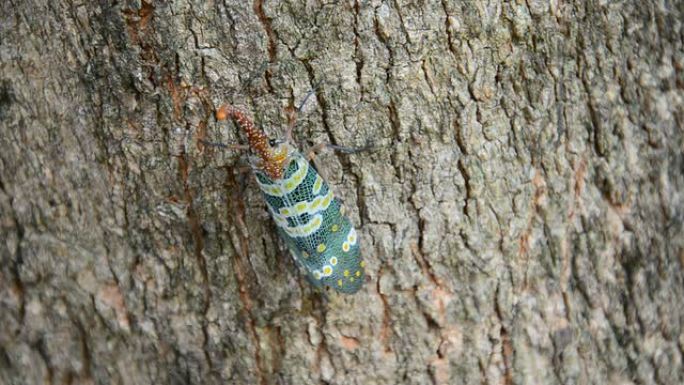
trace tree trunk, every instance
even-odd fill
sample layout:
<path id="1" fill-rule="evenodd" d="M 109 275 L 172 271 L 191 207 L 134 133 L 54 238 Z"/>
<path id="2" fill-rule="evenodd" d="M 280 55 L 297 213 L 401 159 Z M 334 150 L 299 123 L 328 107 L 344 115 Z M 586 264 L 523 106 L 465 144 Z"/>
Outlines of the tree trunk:
<path id="1" fill-rule="evenodd" d="M 76 383 L 119 384 L 684 384 L 684 48 L 684 1 L 508 0 L 426 2 L 361 0 L 334 3 L 287 1 L 85 1 L 11 0 L 2 5 L 0 31 L 0 253 L 0 382 L 6 384 Z M 352 296 L 320 292 L 310 286 L 282 245 L 254 180 L 242 172 L 244 153 L 205 146 L 202 141 L 239 143 L 245 140 L 233 124 L 215 121 L 214 110 L 224 102 L 243 108 L 272 136 L 291 124 L 294 110 L 310 90 L 316 91 L 298 115 L 294 135 L 302 149 L 318 142 L 357 147 L 373 139 L 373 150 L 356 154 L 322 153 L 317 160 L 357 226 L 369 277 L 362 291 Z"/>

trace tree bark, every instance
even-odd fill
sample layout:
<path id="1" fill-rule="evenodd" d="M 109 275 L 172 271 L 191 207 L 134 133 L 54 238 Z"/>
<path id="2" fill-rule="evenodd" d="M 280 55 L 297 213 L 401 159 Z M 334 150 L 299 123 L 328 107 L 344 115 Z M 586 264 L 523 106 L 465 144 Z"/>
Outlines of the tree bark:
<path id="1" fill-rule="evenodd" d="M 0 383 L 159 384 L 684 384 L 684 48 L 684 1 L 511 0 L 419 2 L 395 1 L 123 1 L 9 0 L 0 10 Z M 245 141 L 234 125 L 215 121 L 214 109 L 225 101 L 246 110 L 270 135 L 278 135 L 293 119 L 292 113 L 310 89 L 316 91 L 296 120 L 295 138 L 302 148 L 322 142 L 355 147 L 373 139 L 373 150 L 357 154 L 323 153 L 317 160 L 357 226 L 369 277 L 362 291 L 352 296 L 319 293 L 310 286 L 282 246 L 253 179 L 241 171 L 245 154 L 208 147 L 201 140 L 231 143 Z"/>

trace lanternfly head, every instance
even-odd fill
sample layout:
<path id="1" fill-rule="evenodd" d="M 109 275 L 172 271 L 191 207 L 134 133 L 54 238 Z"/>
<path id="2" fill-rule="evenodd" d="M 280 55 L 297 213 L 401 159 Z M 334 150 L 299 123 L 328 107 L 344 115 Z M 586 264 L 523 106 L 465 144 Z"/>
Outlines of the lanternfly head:
<path id="1" fill-rule="evenodd" d="M 281 179 L 283 172 L 283 167 L 288 155 L 287 145 L 276 139 L 269 139 L 264 132 L 256 127 L 252 121 L 243 112 L 236 109 L 231 106 L 223 105 L 217 110 L 216 115 L 217 120 L 226 120 L 231 116 L 245 133 L 252 151 L 260 160 L 258 167 L 270 177 L 274 179 Z"/>

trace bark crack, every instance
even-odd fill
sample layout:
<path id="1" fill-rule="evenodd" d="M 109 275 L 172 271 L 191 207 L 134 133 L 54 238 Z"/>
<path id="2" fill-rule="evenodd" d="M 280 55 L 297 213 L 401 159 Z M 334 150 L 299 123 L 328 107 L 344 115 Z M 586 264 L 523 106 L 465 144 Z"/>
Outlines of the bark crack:
<path id="1" fill-rule="evenodd" d="M 499 283 L 494 294 L 495 298 L 494 305 L 495 303 L 495 313 L 500 323 L 501 343 L 501 353 L 504 365 L 504 385 L 514 385 L 513 374 L 512 359 L 513 361 L 514 348 L 511 342 L 508 329 L 506 328 L 501 305 L 499 299 L 499 294 L 500 287 Z"/>
<path id="2" fill-rule="evenodd" d="M 11 266 L 11 270 L 13 277 L 13 283 L 15 291 L 19 299 L 18 320 L 18 325 L 24 325 L 26 310 L 25 287 L 21 278 L 20 267 L 24 262 L 23 249 L 22 243 L 23 244 L 25 237 L 25 231 L 24 227 L 21 223 L 14 208 L 14 198 L 8 194 L 3 180 L 0 177 L 0 189 L 4 195 L 10 198 L 9 205 L 12 209 L 12 214 L 11 219 L 14 224 L 16 232 L 16 244 L 14 252 L 14 258 L 10 257 Z M 21 327 L 18 327 L 15 335 L 18 335 L 21 331 Z"/>
<path id="3" fill-rule="evenodd" d="M 358 26 L 359 22 L 360 10 L 360 4 L 359 0 L 355 0 L 353 10 L 354 8 L 354 24 L 353 28 L 354 34 L 354 55 L 356 70 L 356 81 L 360 88 L 361 98 L 363 98 L 364 87 L 362 81 L 362 72 L 364 64 L 364 60 L 363 60 L 360 47 L 361 43 L 360 40 L 361 40 Z"/>
<path id="4" fill-rule="evenodd" d="M 233 247 L 236 251 L 236 255 L 233 259 L 233 265 L 238 287 L 238 291 L 240 302 L 244 313 L 247 330 L 254 344 L 254 359 L 257 378 L 260 385 L 268 384 L 267 377 L 264 372 L 264 364 L 261 349 L 261 340 L 257 331 L 255 321 L 252 314 L 253 302 L 250 292 L 249 285 L 245 271 L 245 265 L 244 260 L 249 259 L 249 244 L 248 233 L 241 231 L 238 235 L 238 239 L 240 243 L 240 247 Z M 232 210 L 237 222 L 244 226 L 245 211 L 245 207 L 243 202 L 238 195 L 239 193 L 238 189 L 231 189 L 232 195 L 230 202 L 235 205 Z M 233 178 L 230 183 L 233 187 L 237 184 Z"/>
<path id="5" fill-rule="evenodd" d="M 269 60 L 273 64 L 276 60 L 277 54 L 277 47 L 275 33 L 272 26 L 270 18 L 266 14 L 263 8 L 263 0 L 254 0 L 254 10 L 263 28 L 266 33 L 267 37 Z"/>

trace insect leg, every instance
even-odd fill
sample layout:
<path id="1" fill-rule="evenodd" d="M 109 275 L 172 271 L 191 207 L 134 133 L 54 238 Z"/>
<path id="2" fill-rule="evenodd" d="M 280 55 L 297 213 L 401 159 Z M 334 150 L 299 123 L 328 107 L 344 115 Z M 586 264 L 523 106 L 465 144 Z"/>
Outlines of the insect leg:
<path id="1" fill-rule="evenodd" d="M 352 154 L 370 150 L 374 147 L 372 141 L 368 141 L 365 146 L 359 147 L 348 147 L 336 145 L 328 143 L 320 143 L 309 148 L 306 152 L 306 158 L 313 163 L 316 169 L 319 173 L 323 179 L 327 179 L 323 168 L 317 161 L 316 155 L 320 152 L 325 149 L 330 149 L 334 151 L 338 151 L 347 154 Z"/>

